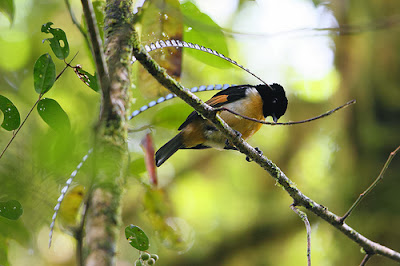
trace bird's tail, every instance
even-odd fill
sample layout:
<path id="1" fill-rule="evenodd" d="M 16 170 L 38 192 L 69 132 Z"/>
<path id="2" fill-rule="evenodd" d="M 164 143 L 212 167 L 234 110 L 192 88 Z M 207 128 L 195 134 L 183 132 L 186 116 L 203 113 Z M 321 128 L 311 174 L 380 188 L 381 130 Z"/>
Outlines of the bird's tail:
<path id="1" fill-rule="evenodd" d="M 182 138 L 182 136 L 180 132 L 178 135 L 177 135 L 164 145 L 156 152 L 155 157 L 156 166 L 159 167 L 179 149 L 183 147 Z"/>

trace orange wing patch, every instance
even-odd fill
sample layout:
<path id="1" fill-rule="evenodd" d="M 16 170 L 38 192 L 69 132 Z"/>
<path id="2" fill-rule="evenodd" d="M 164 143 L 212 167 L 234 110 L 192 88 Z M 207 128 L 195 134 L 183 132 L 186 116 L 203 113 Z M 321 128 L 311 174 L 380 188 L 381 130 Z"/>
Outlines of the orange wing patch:
<path id="1" fill-rule="evenodd" d="M 226 103 L 227 101 L 228 95 L 217 95 L 219 96 L 212 97 L 210 100 L 206 101 L 207 104 L 213 107 L 217 105 L 217 104 Z"/>

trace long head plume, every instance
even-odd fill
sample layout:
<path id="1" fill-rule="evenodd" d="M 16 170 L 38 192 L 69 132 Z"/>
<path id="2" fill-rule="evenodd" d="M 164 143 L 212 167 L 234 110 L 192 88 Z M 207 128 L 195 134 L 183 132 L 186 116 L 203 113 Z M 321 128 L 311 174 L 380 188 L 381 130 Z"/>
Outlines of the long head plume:
<path id="1" fill-rule="evenodd" d="M 155 50 L 167 47 L 185 48 L 189 48 L 194 49 L 208 53 L 219 57 L 237 66 L 247 72 L 267 86 L 271 89 L 271 87 L 264 81 L 248 69 L 243 66 L 239 64 L 235 61 L 212 49 L 202 46 L 188 42 L 177 40 L 171 39 L 173 40 L 159 40 L 149 45 L 145 45 L 144 47 L 148 53 Z M 132 63 L 136 61 L 136 59 L 133 55 L 132 59 Z"/>
<path id="2" fill-rule="evenodd" d="M 177 97 L 175 94 L 171 93 L 165 96 L 161 97 L 156 100 L 152 101 L 136 110 L 132 112 L 128 119 L 129 120 L 133 119 L 136 116 L 154 106 L 158 104 L 174 98 Z M 231 86 L 235 86 L 233 84 L 229 85 L 230 84 L 222 84 L 224 85 L 218 84 L 214 84 L 216 85 L 202 85 L 198 87 L 193 87 L 189 90 L 193 93 L 201 92 L 204 91 L 223 90 Z"/>
<path id="3" fill-rule="evenodd" d="M 52 221 L 50 226 L 49 239 L 49 247 L 51 246 L 55 223 L 61 204 L 63 201 L 68 190 L 71 185 L 73 180 L 91 153 L 92 153 L 93 149 L 90 149 L 86 155 L 84 156 L 82 160 L 76 168 L 71 174 L 64 187 L 62 188 L 60 197 L 58 198 L 56 206 L 54 208 L 54 213 L 52 217 Z"/>

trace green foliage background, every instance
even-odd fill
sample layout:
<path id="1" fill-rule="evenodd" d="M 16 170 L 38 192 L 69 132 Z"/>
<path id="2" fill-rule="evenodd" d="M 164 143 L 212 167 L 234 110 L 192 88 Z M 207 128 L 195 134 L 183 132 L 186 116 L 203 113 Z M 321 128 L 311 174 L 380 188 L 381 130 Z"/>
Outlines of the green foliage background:
<path id="1" fill-rule="evenodd" d="M 306 238 L 303 222 L 290 210 L 291 198 L 263 171 L 254 163 L 247 163 L 241 154 L 231 151 L 180 151 L 158 170 L 161 191 L 149 189 L 147 174 L 143 165 L 143 154 L 139 145 L 147 130 L 130 133 L 131 165 L 122 211 L 123 221 L 118 256 L 118 263 L 133 263 L 138 255 L 124 238 L 124 227 L 129 224 L 139 225 L 150 237 L 150 251 L 159 255 L 158 265 L 306 265 Z M 320 114 L 351 99 L 357 99 L 356 105 L 320 121 L 292 127 L 264 127 L 249 143 L 258 147 L 284 171 L 305 194 L 339 215 L 344 213 L 355 199 L 378 175 L 387 157 L 400 143 L 400 81 L 399 22 L 395 21 L 382 28 L 371 26 L 352 34 L 330 35 L 334 42 L 336 78 L 327 77 L 325 83 L 337 82 L 337 88 L 333 94 L 323 99 L 317 97 L 310 100 L 302 96 L 300 83 L 293 79 L 289 66 L 284 80 L 279 80 L 288 92 L 289 108 L 282 121 L 299 120 Z M 72 129 L 66 134 L 54 131 L 45 124 L 36 112 L 32 115 L 0 162 L 0 201 L 15 199 L 22 203 L 24 214 L 17 222 L 0 218 L 0 257 L 7 252 L 11 265 L 75 265 L 73 238 L 57 230 L 52 249 L 47 249 L 47 236 L 53 208 L 58 198 L 59 190 L 91 145 L 92 130 L 98 116 L 99 95 L 84 84 L 69 69 L 45 96 L 56 100 L 68 115 Z M 34 63 L 39 56 L 50 51 L 49 45 L 40 41 L 49 37 L 40 32 L 41 25 L 49 21 L 66 32 L 72 54 L 79 53 L 74 62 L 90 73 L 94 73 L 90 55 L 82 35 L 72 23 L 67 9 L 62 1 L 15 1 L 15 17 L 12 27 L 1 17 L 0 42 L 0 93 L 10 99 L 17 106 L 23 118 L 38 97 L 33 86 L 32 72 Z M 400 247 L 400 204 L 397 197 L 400 184 L 400 160 L 395 157 L 382 183 L 365 199 L 348 220 L 348 224 L 370 239 L 399 251 Z M 358 246 L 321 220 L 309 214 L 312 230 L 312 260 L 315 265 L 358 265 L 363 257 Z M 179 99 L 175 99 L 147 111 L 130 122 L 132 129 L 150 126 L 157 148 L 177 133 L 176 129 L 192 110 Z M 398 1 L 364 1 L 350 0 L 343 6 L 334 0 L 327 5 L 341 25 L 360 25 L 398 15 L 400 8 Z M 248 74 L 232 66 L 208 64 L 184 53 L 182 84 L 188 87 L 205 84 L 258 82 L 249 79 Z M 242 39 L 226 34 L 223 40 L 229 49 L 229 56 L 243 65 L 247 61 L 239 47 Z M 133 110 L 154 99 L 145 98 L 138 89 L 132 88 Z M 89 186 L 90 160 L 76 179 L 77 183 Z M 373 257 L 368 265 L 396 265 L 385 258 Z M 3 148 L 11 137 L 11 132 L 0 130 L 0 147 Z M 80 1 L 71 1 L 76 15 L 80 17 Z M 195 20 L 198 30 L 207 36 L 208 27 L 201 28 L 201 20 Z M 247 1 L 241 1 L 232 15 L 232 20 Z M 54 59 L 58 73 L 65 63 Z M 213 93 L 201 93 L 200 97 L 207 100 Z M 276 82 L 267 76 L 262 76 L 267 82 Z M 318 84 L 310 93 L 319 93 Z M 245 65 L 253 70 L 260 66 Z M 273 52 L 263 50 L 261 45 L 259 53 Z M 314 37 L 305 36 L 310 43 Z M 261 68 L 269 63 L 261 61 Z M 267 41 L 275 42 L 273 36 Z"/>

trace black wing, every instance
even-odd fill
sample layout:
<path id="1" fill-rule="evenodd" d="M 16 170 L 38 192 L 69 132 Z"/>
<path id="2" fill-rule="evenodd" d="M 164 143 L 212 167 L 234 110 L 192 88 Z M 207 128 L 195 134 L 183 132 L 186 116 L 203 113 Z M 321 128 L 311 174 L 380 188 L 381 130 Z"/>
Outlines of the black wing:
<path id="1" fill-rule="evenodd" d="M 209 100 L 206 103 L 212 107 L 216 107 L 214 108 L 220 107 L 228 103 L 231 103 L 239 100 L 244 98 L 246 94 L 246 89 L 253 86 L 249 85 L 240 85 L 238 86 L 233 86 L 221 91 L 216 94 Z M 181 130 L 190 123 L 194 120 L 200 118 L 199 114 L 195 111 L 194 110 L 177 130 Z"/>

